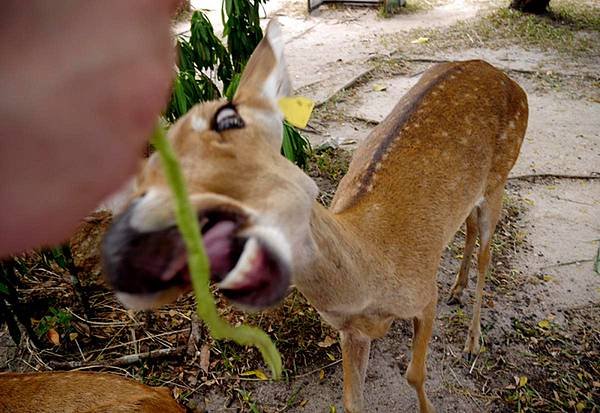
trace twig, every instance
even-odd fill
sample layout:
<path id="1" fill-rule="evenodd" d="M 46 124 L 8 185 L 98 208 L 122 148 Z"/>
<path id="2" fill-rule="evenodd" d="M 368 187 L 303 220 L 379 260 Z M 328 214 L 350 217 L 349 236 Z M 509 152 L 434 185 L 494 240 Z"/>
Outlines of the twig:
<path id="1" fill-rule="evenodd" d="M 583 260 L 578 260 L 554 264 L 542 267 L 540 267 L 540 270 L 544 270 L 546 269 L 559 267 L 573 265 L 577 265 L 583 263 L 592 262 L 595 260 L 591 259 L 585 259 Z"/>
<path id="2" fill-rule="evenodd" d="M 509 177 L 508 180 L 526 180 L 536 178 L 547 178 L 566 179 L 570 179 L 591 180 L 600 179 L 600 173 L 594 172 L 590 175 L 580 175 L 558 174 L 548 173 L 532 174 L 518 175 Z"/>
<path id="3" fill-rule="evenodd" d="M 63 362 L 49 362 L 48 366 L 53 369 L 58 370 L 64 370 L 88 367 L 92 365 L 104 367 L 116 367 L 127 366 L 141 361 L 146 360 L 178 356 L 182 355 L 186 349 L 185 345 L 174 348 L 162 349 L 141 353 L 127 355 L 98 364 L 97 362 L 91 363 L 77 361 Z"/>
<path id="4" fill-rule="evenodd" d="M 200 339 L 200 321 L 196 313 L 192 313 L 190 331 L 190 333 L 187 344 L 187 349 L 186 353 L 188 357 L 193 358 L 198 350 L 197 345 Z"/>
<path id="5" fill-rule="evenodd" d="M 105 326 L 119 327 L 123 327 L 138 326 L 139 324 L 140 323 L 135 324 L 131 324 L 123 322 L 100 322 L 88 320 L 86 320 L 80 316 L 75 313 L 71 310 L 67 308 L 66 310 L 72 315 L 81 321 L 88 323 L 92 325 Z"/>
<path id="6" fill-rule="evenodd" d="M 296 379 L 305 377 L 311 375 L 320 371 L 326 368 L 328 368 L 338 364 L 343 360 L 340 359 L 335 361 L 334 361 L 324 366 L 317 368 L 306 373 L 305 373 L 299 375 L 293 376 L 290 378 Z"/>

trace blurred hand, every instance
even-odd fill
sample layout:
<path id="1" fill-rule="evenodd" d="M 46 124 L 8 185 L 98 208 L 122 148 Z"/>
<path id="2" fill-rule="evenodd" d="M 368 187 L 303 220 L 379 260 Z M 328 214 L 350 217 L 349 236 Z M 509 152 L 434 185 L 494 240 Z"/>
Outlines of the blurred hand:
<path id="1" fill-rule="evenodd" d="M 100 201 L 116 190 L 134 171 L 157 118 L 167 101 L 173 71 L 174 51 L 170 30 L 170 14 L 177 4 L 176 0 L 108 0 L 96 1 L 74 0 L 51 1 L 43 0 L 4 0 L 0 22 L 0 257 L 27 248 L 63 241 L 80 219 L 96 207 Z"/>

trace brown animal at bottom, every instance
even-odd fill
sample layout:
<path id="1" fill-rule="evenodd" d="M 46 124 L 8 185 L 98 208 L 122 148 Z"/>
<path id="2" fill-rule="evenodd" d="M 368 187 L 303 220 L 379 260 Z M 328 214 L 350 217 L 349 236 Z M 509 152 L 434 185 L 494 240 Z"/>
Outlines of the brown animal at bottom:
<path id="1" fill-rule="evenodd" d="M 153 388 L 113 374 L 89 372 L 44 372 L 40 373 L 0 373 L 0 412 L 29 413 L 48 413 L 52 412 L 75 413 L 97 412 L 112 413 L 184 413 L 185 409 L 176 403 L 167 388 Z"/>
<path id="2" fill-rule="evenodd" d="M 473 316 L 464 349 L 467 354 L 476 354 L 480 347 L 480 313 L 484 283 L 490 260 L 490 242 L 500 215 L 503 192 L 507 177 L 518 156 L 528 120 L 527 97 L 521 88 L 501 71 L 482 61 L 443 63 L 430 68 L 357 149 L 346 176 L 342 180 L 329 210 L 316 202 L 317 186 L 305 173 L 281 155 L 282 117 L 276 102 L 290 90 L 283 55 L 283 40 L 277 25 L 272 22 L 247 65 L 234 98 L 198 104 L 172 126 L 168 136 L 181 163 L 193 205 L 198 216 L 214 280 L 225 296 L 244 307 L 261 308 L 280 302 L 292 282 L 331 325 L 340 331 L 344 374 L 344 406 L 347 412 L 364 412 L 364 383 L 371 341 L 385 334 L 394 318 L 414 320 L 413 355 L 405 375 L 416 391 L 421 413 L 434 411 L 425 393 L 426 356 L 436 311 L 437 297 L 436 275 L 442 251 L 464 221 L 468 225 L 463 263 L 450 294 L 452 302 L 458 302 L 467 283 L 471 254 L 479 234 L 478 275 Z M 157 155 L 153 154 L 137 178 L 137 188 L 126 211 L 118 217 L 104 239 L 103 253 L 107 277 L 124 303 L 137 308 L 153 307 L 172 300 L 190 287 L 185 250 L 174 223 L 171 194 L 165 182 Z"/>

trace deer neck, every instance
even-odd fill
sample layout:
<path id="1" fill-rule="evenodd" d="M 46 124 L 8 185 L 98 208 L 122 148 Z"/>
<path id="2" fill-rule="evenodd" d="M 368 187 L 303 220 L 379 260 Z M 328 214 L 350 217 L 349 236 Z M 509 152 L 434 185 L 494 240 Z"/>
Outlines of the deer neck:
<path id="1" fill-rule="evenodd" d="M 408 309 L 423 284 L 418 281 L 410 269 L 406 270 L 401 261 L 410 262 L 408 255 L 404 261 L 400 256 L 389 254 L 369 237 L 365 237 L 360 228 L 342 214 L 336 214 L 315 202 L 312 209 L 309 238 L 301 252 L 300 262 L 295 270 L 295 285 L 330 324 L 341 329 L 349 317 L 371 313 L 380 316 L 399 316 L 395 313 L 398 306 L 393 310 L 386 307 L 386 303 L 395 302 L 400 298 L 405 296 Z"/>

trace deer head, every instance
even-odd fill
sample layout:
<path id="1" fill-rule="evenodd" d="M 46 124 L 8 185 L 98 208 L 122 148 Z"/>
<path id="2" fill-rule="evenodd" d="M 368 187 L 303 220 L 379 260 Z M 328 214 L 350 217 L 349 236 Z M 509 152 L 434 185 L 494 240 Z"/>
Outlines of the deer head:
<path id="1" fill-rule="evenodd" d="M 282 141 L 282 117 L 277 104 L 278 99 L 288 93 L 290 84 L 283 58 L 283 39 L 277 23 L 270 22 L 264 37 L 252 55 L 241 78 L 238 90 L 231 102 L 222 99 L 197 105 L 171 127 L 168 138 L 180 160 L 192 202 L 197 214 L 211 266 L 211 276 L 227 298 L 245 307 L 260 308 L 277 303 L 286 294 L 294 264 L 293 251 L 305 243 L 309 233 L 309 215 L 318 190 L 314 182 L 297 167 L 279 154 Z M 107 277 L 124 304 L 134 308 L 149 308 L 171 301 L 183 292 L 191 288 L 185 248 L 175 224 L 170 190 L 166 184 L 157 154 L 152 154 L 137 178 L 135 193 L 126 209 L 115 221 L 103 240 L 103 258 Z"/>

